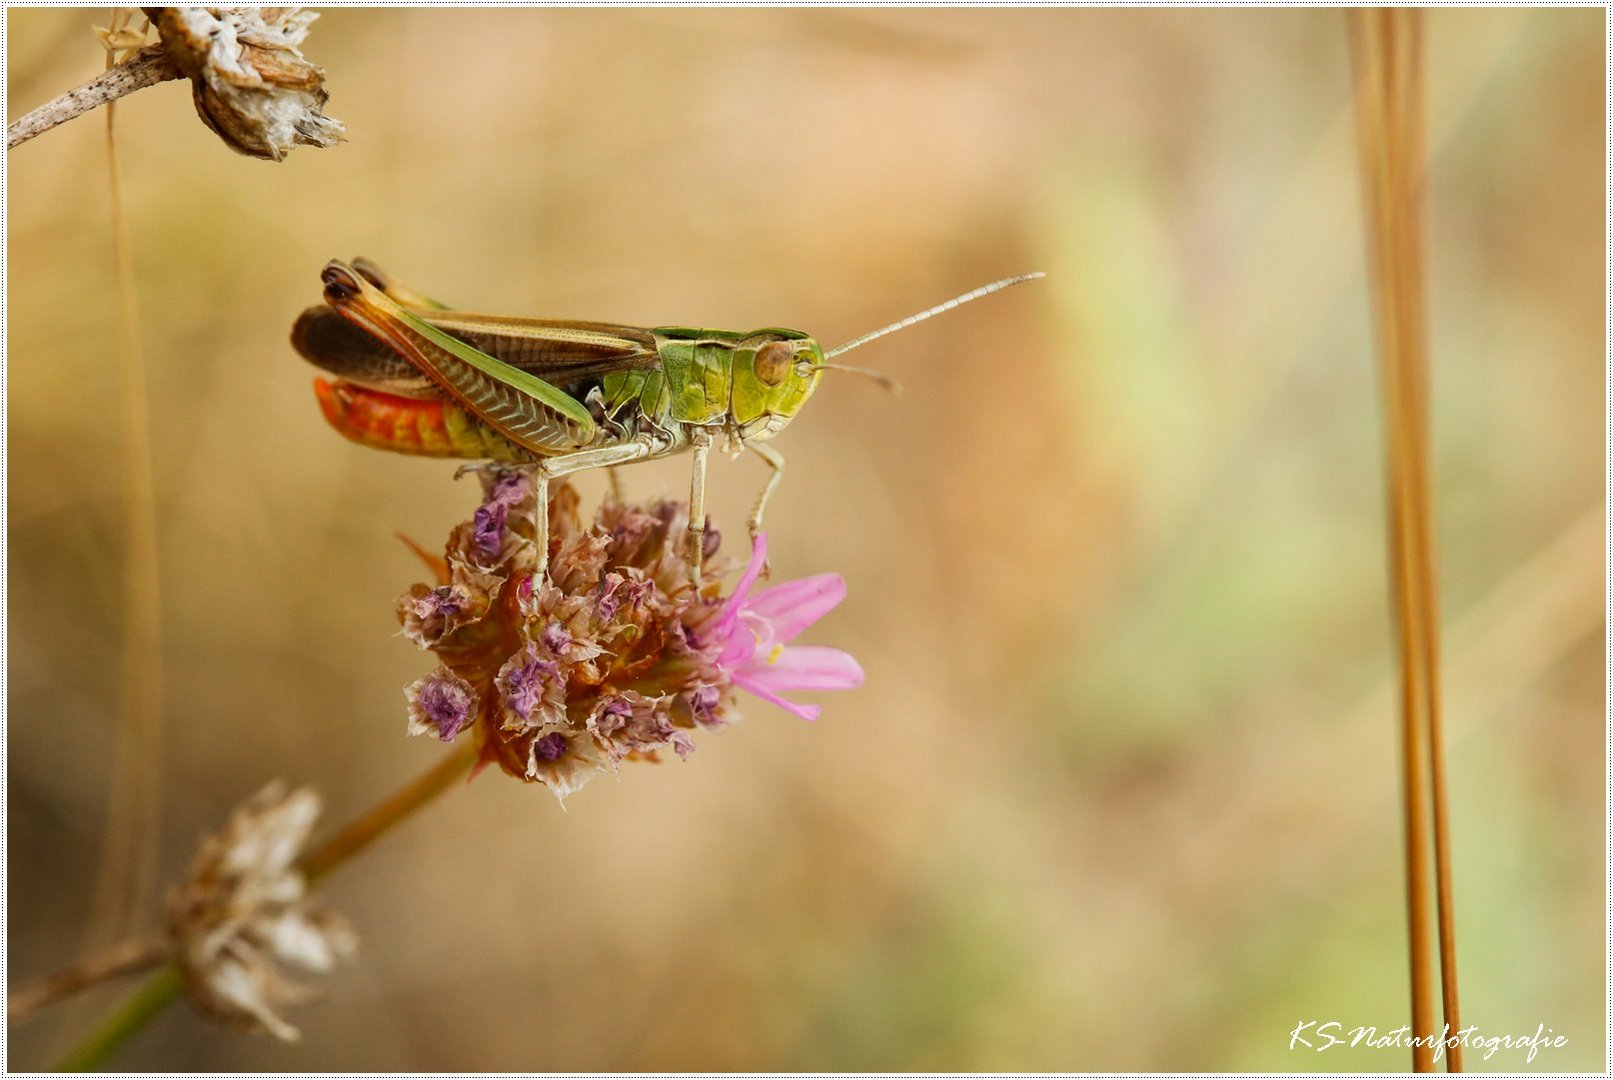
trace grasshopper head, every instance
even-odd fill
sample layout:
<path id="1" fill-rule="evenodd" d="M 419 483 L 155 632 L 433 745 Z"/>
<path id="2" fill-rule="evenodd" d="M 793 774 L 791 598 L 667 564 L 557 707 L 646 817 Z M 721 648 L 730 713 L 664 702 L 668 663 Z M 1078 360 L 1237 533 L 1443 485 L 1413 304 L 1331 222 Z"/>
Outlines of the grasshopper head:
<path id="1" fill-rule="evenodd" d="M 794 418 L 815 389 L 822 372 L 825 354 L 815 339 L 797 331 L 769 329 L 752 333 L 734 357 L 731 411 L 734 422 L 739 425 L 742 437 L 749 441 L 763 441 L 777 434 Z"/>

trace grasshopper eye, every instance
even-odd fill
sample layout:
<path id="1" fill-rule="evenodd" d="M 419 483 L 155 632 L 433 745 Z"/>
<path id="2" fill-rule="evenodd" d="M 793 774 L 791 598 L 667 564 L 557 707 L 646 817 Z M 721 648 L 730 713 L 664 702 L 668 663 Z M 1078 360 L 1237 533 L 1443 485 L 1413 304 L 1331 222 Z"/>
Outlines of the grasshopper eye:
<path id="1" fill-rule="evenodd" d="M 767 385 L 775 387 L 781 385 L 788 375 L 794 350 L 791 344 L 783 341 L 775 341 L 767 344 L 757 351 L 754 362 L 754 370 L 758 379 Z"/>

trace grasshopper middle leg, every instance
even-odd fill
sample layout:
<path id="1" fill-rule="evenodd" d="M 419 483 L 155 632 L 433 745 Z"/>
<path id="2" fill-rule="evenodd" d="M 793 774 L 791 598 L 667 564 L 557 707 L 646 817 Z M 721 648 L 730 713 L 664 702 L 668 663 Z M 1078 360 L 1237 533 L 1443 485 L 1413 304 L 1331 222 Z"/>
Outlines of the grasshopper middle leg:
<path id="1" fill-rule="evenodd" d="M 686 558 L 690 565 L 691 581 L 698 587 L 701 581 L 706 514 L 704 504 L 707 461 L 712 441 L 711 433 L 701 428 L 694 428 L 689 435 L 693 457 L 693 461 L 686 541 Z"/>

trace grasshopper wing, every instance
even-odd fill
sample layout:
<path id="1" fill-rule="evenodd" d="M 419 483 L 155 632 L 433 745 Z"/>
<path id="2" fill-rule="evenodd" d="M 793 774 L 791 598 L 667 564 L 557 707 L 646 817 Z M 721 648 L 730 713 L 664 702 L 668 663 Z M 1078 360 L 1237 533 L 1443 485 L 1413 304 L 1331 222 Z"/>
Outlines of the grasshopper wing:
<path id="1" fill-rule="evenodd" d="M 610 324 L 479 314 L 449 310 L 420 313 L 430 324 L 517 368 L 561 386 L 589 378 L 599 378 L 615 372 L 653 367 L 660 363 L 654 334 L 647 329 Z"/>
<path id="2" fill-rule="evenodd" d="M 512 442 L 536 454 L 549 457 L 591 444 L 598 428 L 584 405 L 543 379 L 485 353 L 398 304 L 370 282 L 339 261 L 332 261 L 323 271 L 327 302 L 343 317 L 385 343 L 431 379 L 445 393 Z"/>
<path id="3" fill-rule="evenodd" d="M 614 372 L 656 367 L 660 364 L 653 333 L 635 327 L 481 315 L 445 310 L 410 309 L 417 317 L 487 355 L 568 391 L 584 380 L 599 379 Z M 325 305 L 304 310 L 293 327 L 292 344 L 303 357 L 335 376 L 375 389 L 405 397 L 438 398 L 445 395 L 417 364 L 403 357 L 387 342 Z"/>

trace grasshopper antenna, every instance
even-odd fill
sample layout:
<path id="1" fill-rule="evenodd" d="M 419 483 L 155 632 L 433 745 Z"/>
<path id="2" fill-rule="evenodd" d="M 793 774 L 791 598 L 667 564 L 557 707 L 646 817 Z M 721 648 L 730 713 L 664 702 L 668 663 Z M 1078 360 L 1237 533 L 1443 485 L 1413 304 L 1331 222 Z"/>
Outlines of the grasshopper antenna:
<path id="1" fill-rule="evenodd" d="M 1032 272 L 999 280 L 954 298 L 927 310 L 856 338 L 825 353 L 826 360 L 866 344 L 879 338 L 906 328 L 1011 286 L 1047 276 L 1042 272 Z"/>
<path id="2" fill-rule="evenodd" d="M 905 391 L 901 383 L 891 376 L 873 369 L 848 365 L 824 363 L 812 366 L 811 371 L 842 371 L 858 375 L 876 382 L 889 392 L 896 395 L 900 395 Z"/>

